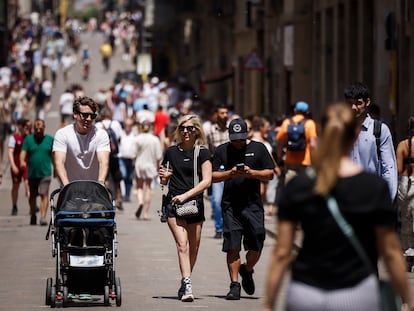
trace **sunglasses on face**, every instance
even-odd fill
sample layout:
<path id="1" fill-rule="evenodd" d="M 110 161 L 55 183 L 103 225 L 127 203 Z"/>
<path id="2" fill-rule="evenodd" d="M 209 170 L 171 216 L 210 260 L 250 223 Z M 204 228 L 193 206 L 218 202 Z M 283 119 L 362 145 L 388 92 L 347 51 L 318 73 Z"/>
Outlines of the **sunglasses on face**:
<path id="1" fill-rule="evenodd" d="M 196 127 L 191 125 L 189 126 L 185 126 L 181 125 L 180 127 L 179 125 L 179 129 L 181 132 L 185 132 L 186 129 L 188 132 L 192 132 L 195 128 Z"/>
<path id="2" fill-rule="evenodd" d="M 85 120 L 89 117 L 93 120 L 96 119 L 97 115 L 96 113 L 88 113 L 77 111 L 76 112 L 81 118 Z"/>

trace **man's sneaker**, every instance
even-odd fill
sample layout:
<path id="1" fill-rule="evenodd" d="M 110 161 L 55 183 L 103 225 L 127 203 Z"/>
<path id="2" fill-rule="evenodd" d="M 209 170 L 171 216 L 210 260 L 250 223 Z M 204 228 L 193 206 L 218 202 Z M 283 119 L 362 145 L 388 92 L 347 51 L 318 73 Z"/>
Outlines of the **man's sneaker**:
<path id="1" fill-rule="evenodd" d="M 17 206 L 13 206 L 12 209 L 11 215 L 14 216 L 16 216 L 18 212 Z"/>
<path id="2" fill-rule="evenodd" d="M 194 298 L 192 291 L 192 286 L 190 278 L 184 278 L 183 283 L 185 284 L 185 288 L 183 296 L 181 297 L 181 301 L 184 302 L 191 302 L 195 299 Z"/>
<path id="3" fill-rule="evenodd" d="M 215 239 L 221 239 L 223 234 L 222 232 L 216 232 L 214 238 Z"/>
<path id="4" fill-rule="evenodd" d="M 36 225 L 37 223 L 37 219 L 36 215 L 31 215 L 30 221 L 30 225 Z"/>
<path id="5" fill-rule="evenodd" d="M 227 294 L 225 299 L 228 300 L 240 300 L 240 298 L 241 286 L 239 282 L 231 282 L 230 286 L 230 290 Z"/>
<path id="6" fill-rule="evenodd" d="M 254 272 L 254 270 L 250 271 L 252 272 L 247 271 L 246 266 L 247 265 L 244 264 L 240 265 L 240 269 L 239 272 L 242 278 L 242 286 L 245 292 L 249 295 L 253 295 L 255 291 L 255 286 L 254 281 L 252 276 Z"/>
<path id="7" fill-rule="evenodd" d="M 185 291 L 186 284 L 184 282 L 184 278 L 181 279 L 181 284 L 178 290 L 178 298 L 180 301 L 183 295 L 184 295 Z"/>

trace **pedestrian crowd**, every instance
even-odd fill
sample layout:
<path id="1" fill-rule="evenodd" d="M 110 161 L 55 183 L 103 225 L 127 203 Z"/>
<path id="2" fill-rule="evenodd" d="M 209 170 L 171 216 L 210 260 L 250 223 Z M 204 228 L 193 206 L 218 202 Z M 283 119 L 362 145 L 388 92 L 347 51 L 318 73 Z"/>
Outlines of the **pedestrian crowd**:
<path id="1" fill-rule="evenodd" d="M 396 153 L 391 133 L 386 123 L 371 116 L 369 109 L 373 100 L 367 86 L 359 82 L 350 84 L 344 91 L 344 102 L 327 105 L 320 123 L 312 119 L 311 106 L 305 101 L 296 101 L 287 117 L 272 118 L 265 115 L 240 116 L 228 105 L 194 101 L 191 93 L 179 78 L 163 81 L 154 76 L 147 81 L 129 79 L 121 76 L 110 86 L 103 86 L 92 96 L 86 96 L 81 85 L 71 83 L 71 67 L 77 62 L 78 52 L 82 50 L 82 62 L 89 66 L 91 57 L 80 41 L 78 20 L 68 19 L 65 32 L 61 32 L 47 16 L 41 21 L 38 15 L 33 14 L 16 26 L 8 65 L 0 68 L 0 156 L 8 137 L 8 158 L 13 182 L 11 216 L 19 213 L 17 198 L 20 184 L 23 180 L 30 209 L 30 225 L 36 225 L 38 208 L 40 213 L 39 225 L 46 225 L 49 187 L 52 177 L 56 176 L 63 187 L 74 180 L 94 180 L 108 186 L 119 210 L 124 210 L 123 202 L 130 202 L 132 193 L 137 195 L 136 219 L 150 220 L 152 190 L 162 178 L 168 188 L 162 211 L 176 244 L 181 277 L 177 297 L 184 302 L 195 301 L 191 274 L 196 263 L 204 220 L 211 218 L 214 222 L 216 239 L 222 239 L 230 281 L 226 300 L 240 300 L 242 287 L 248 296 L 255 294 L 254 268 L 260 258 L 265 238 L 265 217 L 278 217 L 277 240 L 269 266 L 264 310 L 273 310 L 284 273 L 291 265 L 292 279 L 288 287 L 287 310 L 380 310 L 377 260 L 383 258 L 397 293 L 408 310 L 413 310 L 405 271 L 413 269 L 414 243 L 413 220 L 414 117 L 408 119 L 408 137 L 399 142 Z M 122 58 L 127 61 L 135 60 L 135 17 L 116 18 L 108 14 L 99 29 L 105 36 L 100 50 L 103 70 L 110 70 L 110 60 L 119 45 L 123 47 Z M 50 109 L 54 85 L 60 72 L 68 88 L 59 97 L 60 126 L 53 138 L 45 133 L 45 117 Z M 293 257 L 293 240 L 300 229 L 305 236 L 297 256 Z M 343 233 L 338 214 L 353 231 L 352 238 Z M 205 210 L 204 196 L 210 199 L 211 211 Z M 87 26 L 95 32 L 97 25 L 91 20 Z M 39 209 L 36 203 L 38 195 L 41 199 Z"/>

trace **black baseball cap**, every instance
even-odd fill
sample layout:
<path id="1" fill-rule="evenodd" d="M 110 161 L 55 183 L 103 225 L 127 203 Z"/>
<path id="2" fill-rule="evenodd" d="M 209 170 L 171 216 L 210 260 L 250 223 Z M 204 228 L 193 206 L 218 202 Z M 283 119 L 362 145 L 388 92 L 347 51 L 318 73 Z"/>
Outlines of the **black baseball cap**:
<path id="1" fill-rule="evenodd" d="M 238 118 L 231 121 L 229 127 L 229 138 L 231 141 L 240 140 L 246 140 L 248 136 L 247 127 L 247 125 L 243 119 L 239 118 Z"/>

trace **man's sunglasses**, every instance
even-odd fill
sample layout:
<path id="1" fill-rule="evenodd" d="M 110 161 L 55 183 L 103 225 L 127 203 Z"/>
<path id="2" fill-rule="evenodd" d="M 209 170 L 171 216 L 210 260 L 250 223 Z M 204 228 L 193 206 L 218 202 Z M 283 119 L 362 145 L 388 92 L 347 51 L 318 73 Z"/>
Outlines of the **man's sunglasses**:
<path id="1" fill-rule="evenodd" d="M 196 127 L 191 125 L 189 126 L 181 126 L 183 125 L 179 126 L 179 130 L 182 132 L 184 132 L 186 129 L 188 132 L 192 132 L 195 128 Z"/>
<path id="2" fill-rule="evenodd" d="M 87 113 L 78 111 L 74 111 L 79 115 L 80 115 L 82 119 L 86 120 L 89 116 L 92 120 L 96 119 L 97 115 L 96 113 Z"/>

